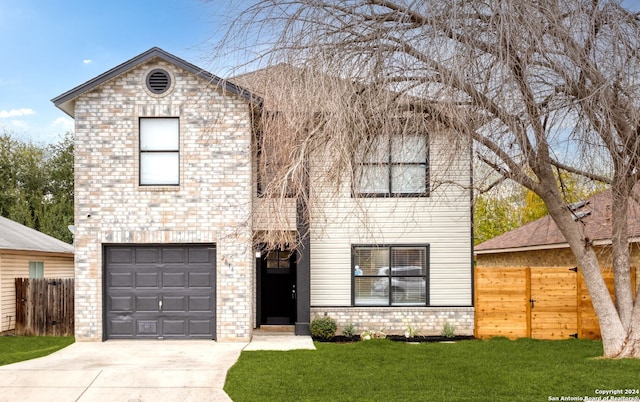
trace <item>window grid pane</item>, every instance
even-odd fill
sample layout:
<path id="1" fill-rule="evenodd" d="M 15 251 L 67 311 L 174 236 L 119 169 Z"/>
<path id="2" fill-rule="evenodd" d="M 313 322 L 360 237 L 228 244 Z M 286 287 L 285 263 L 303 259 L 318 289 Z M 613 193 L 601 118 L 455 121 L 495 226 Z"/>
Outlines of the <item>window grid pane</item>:
<path id="1" fill-rule="evenodd" d="M 362 165 L 361 167 L 359 176 L 357 180 L 358 192 L 363 193 L 389 193 L 389 165 Z"/>
<path id="2" fill-rule="evenodd" d="M 384 267 L 388 267 L 389 263 L 389 249 L 385 247 L 380 247 L 376 248 L 372 247 L 359 247 L 354 249 L 354 266 L 358 266 L 362 271 L 362 275 L 381 276 L 389 275 Z"/>
<path id="3" fill-rule="evenodd" d="M 174 152 L 147 152 L 140 155 L 140 183 L 143 185 L 175 185 L 179 184 L 179 154 Z"/>
<path id="4" fill-rule="evenodd" d="M 360 306 L 384 306 L 389 305 L 389 300 L 388 293 L 385 295 L 385 289 L 388 289 L 388 284 L 389 278 L 385 277 L 380 278 L 372 277 L 356 277 L 354 281 L 354 304 Z"/>
<path id="5" fill-rule="evenodd" d="M 395 165 L 391 167 L 392 176 L 391 183 L 393 184 L 391 189 L 393 193 L 426 193 L 426 165 Z"/>
<path id="6" fill-rule="evenodd" d="M 407 135 L 403 136 L 393 137 L 391 145 L 391 163 L 425 163 L 426 161 L 427 150 L 426 145 L 426 136 L 422 135 Z"/>
<path id="7" fill-rule="evenodd" d="M 178 137 L 179 127 L 179 120 L 176 118 L 142 118 L 140 121 L 140 149 L 143 151 L 178 151 L 179 147 L 179 141 Z"/>
<path id="8" fill-rule="evenodd" d="M 360 194 L 382 195 L 389 196 L 394 194 L 407 195 L 426 195 L 428 187 L 427 180 L 428 155 L 427 140 L 428 136 L 424 134 L 410 134 L 390 138 L 385 137 L 374 140 L 362 147 L 359 164 L 354 179 L 354 192 Z"/>

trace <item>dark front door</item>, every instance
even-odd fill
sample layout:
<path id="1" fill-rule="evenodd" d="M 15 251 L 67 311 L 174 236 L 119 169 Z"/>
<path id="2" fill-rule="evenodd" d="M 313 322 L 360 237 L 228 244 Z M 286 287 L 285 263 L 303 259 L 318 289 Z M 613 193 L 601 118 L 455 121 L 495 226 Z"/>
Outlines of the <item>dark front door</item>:
<path id="1" fill-rule="evenodd" d="M 284 250 L 276 250 L 263 253 L 260 263 L 260 282 L 261 292 L 260 324 L 273 325 L 287 325 L 294 324 L 296 319 L 296 260 L 295 253 Z"/>

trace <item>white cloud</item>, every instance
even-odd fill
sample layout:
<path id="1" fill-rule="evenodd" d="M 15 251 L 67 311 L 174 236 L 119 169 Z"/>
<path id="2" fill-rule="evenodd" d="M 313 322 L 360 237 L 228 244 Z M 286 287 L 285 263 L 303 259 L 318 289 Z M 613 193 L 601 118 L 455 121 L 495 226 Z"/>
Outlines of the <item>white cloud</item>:
<path id="1" fill-rule="evenodd" d="M 20 108 L 22 109 L 0 110 L 0 118 L 18 117 L 21 116 L 31 115 L 35 114 L 35 111 L 31 109 L 27 108 Z"/>
<path id="2" fill-rule="evenodd" d="M 93 61 L 90 59 L 84 59 L 83 62 L 85 64 L 89 64 Z"/>
<path id="3" fill-rule="evenodd" d="M 57 129 L 62 129 L 66 131 L 70 131 L 74 129 L 74 122 L 72 119 L 65 117 L 59 117 L 53 121 L 51 125 L 53 127 Z"/>
<path id="4" fill-rule="evenodd" d="M 13 128 L 21 130 L 26 130 L 30 128 L 30 126 L 27 122 L 20 120 L 11 120 L 10 122 L 10 126 Z"/>

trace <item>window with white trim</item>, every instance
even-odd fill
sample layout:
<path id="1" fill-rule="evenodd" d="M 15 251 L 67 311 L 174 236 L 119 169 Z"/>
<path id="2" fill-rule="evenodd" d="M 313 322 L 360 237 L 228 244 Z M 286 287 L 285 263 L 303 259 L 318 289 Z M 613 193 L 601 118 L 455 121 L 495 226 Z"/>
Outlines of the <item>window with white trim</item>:
<path id="1" fill-rule="evenodd" d="M 44 278 L 44 262 L 40 261 L 29 261 L 29 278 Z"/>
<path id="2" fill-rule="evenodd" d="M 140 138 L 140 170 L 139 175 L 140 185 L 145 186 L 166 186 L 179 185 L 179 118 L 140 118 L 139 122 Z"/>
<path id="3" fill-rule="evenodd" d="M 375 246 L 360 245 L 352 247 L 353 306 L 428 306 L 428 289 L 429 245 L 409 245 Z"/>
<path id="4" fill-rule="evenodd" d="M 428 136 L 424 134 L 406 134 L 395 136 L 384 136 L 373 139 L 361 151 L 354 179 L 354 193 L 361 196 L 378 196 L 382 197 L 395 196 L 428 196 Z"/>

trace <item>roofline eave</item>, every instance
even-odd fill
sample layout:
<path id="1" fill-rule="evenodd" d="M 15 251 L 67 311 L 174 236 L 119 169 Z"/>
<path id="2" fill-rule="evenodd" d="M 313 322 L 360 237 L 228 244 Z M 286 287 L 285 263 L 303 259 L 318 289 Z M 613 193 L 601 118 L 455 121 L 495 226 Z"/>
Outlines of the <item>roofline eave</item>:
<path id="1" fill-rule="evenodd" d="M 158 57 L 164 60 L 188 71 L 197 76 L 210 82 L 226 91 L 241 97 L 250 102 L 262 105 L 262 99 L 248 90 L 221 78 L 161 49 L 157 47 L 153 47 L 145 52 L 119 65 L 52 99 L 53 104 L 74 119 L 75 100 L 84 93 L 113 78 L 120 75 L 133 68 L 153 58 Z"/>
<path id="2" fill-rule="evenodd" d="M 491 249 L 479 250 L 474 250 L 475 255 L 480 255 L 504 253 L 520 252 L 533 251 L 538 251 L 552 249 L 570 248 L 567 242 L 561 243 L 541 245 L 527 246 L 504 248 Z M 602 246 L 611 245 L 612 243 L 611 239 L 602 239 L 598 240 L 594 240 L 592 244 L 595 246 Z M 630 244 L 635 243 L 640 243 L 640 237 L 630 237 L 628 241 Z"/>

